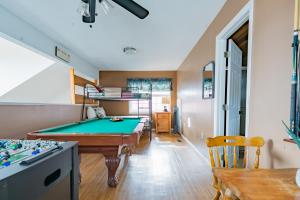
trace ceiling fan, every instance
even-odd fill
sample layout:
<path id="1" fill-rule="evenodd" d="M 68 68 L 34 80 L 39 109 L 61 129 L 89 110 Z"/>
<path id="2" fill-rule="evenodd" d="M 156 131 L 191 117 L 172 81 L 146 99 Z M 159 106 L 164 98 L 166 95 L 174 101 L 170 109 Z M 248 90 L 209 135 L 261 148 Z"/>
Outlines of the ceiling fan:
<path id="1" fill-rule="evenodd" d="M 149 11 L 143 7 L 132 0 L 111 0 L 136 16 L 141 19 L 143 19 L 147 17 L 149 13 Z M 82 21 L 85 23 L 93 23 L 95 22 L 96 10 L 96 0 L 81 0 L 82 2 L 79 11 L 82 16 Z M 110 8 L 113 8 L 113 5 L 108 1 L 110 0 L 98 0 L 102 7 L 105 13 L 107 13 Z"/>

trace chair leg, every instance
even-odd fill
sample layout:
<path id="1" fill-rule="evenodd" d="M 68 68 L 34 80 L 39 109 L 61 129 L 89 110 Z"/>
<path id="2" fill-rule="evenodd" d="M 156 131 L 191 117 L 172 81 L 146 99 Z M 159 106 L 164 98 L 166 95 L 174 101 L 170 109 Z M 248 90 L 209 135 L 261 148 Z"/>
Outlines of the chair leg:
<path id="1" fill-rule="evenodd" d="M 219 200 L 219 199 L 221 195 L 220 191 L 217 191 L 213 199 L 215 200 Z"/>

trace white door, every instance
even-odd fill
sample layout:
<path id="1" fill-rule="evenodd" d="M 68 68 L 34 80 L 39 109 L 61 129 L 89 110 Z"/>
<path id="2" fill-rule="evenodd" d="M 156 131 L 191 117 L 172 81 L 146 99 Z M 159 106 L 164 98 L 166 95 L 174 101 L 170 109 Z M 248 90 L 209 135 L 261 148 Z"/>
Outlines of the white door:
<path id="1" fill-rule="evenodd" d="M 227 94 L 227 102 L 226 125 L 226 136 L 236 136 L 240 135 L 240 111 L 241 93 L 241 89 L 242 69 L 241 71 L 242 63 L 242 52 L 239 48 L 233 41 L 234 40 L 229 40 L 229 48 L 228 71 Z M 229 167 L 233 166 L 233 149 L 231 146 L 228 150 L 228 161 Z M 239 151 L 237 147 L 237 159 L 238 157 L 238 151 Z"/>

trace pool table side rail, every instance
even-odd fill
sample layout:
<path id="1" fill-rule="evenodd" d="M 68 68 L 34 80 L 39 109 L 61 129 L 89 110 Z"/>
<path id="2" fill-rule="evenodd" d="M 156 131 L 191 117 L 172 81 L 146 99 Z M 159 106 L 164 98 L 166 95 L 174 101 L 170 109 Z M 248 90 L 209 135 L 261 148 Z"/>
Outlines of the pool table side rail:
<path id="1" fill-rule="evenodd" d="M 128 144 L 137 143 L 138 137 L 139 139 L 139 135 L 140 134 L 136 133 L 129 135 L 82 135 L 75 134 L 77 135 L 50 135 L 31 133 L 27 133 L 27 139 L 34 139 L 32 140 L 40 139 L 45 140 L 66 141 L 78 141 L 79 145 L 82 146 L 99 146 L 97 145 L 108 146 L 117 145 Z"/>
<path id="2" fill-rule="evenodd" d="M 33 133 L 37 133 L 46 132 L 48 131 L 60 129 L 66 127 L 73 126 L 85 123 L 88 123 L 94 121 L 99 120 L 101 119 L 97 118 L 95 119 L 89 119 L 82 121 L 76 121 L 60 125 L 58 125 L 54 127 L 49 127 L 47 128 L 34 131 L 31 132 Z M 146 123 L 148 119 L 143 117 L 143 119 L 142 117 L 139 123 Z M 135 119 L 133 118 L 127 117 L 129 118 L 127 119 Z M 88 133 L 81 133 L 84 134 L 90 134 Z M 120 134 L 126 134 L 124 133 L 119 133 Z M 107 119 L 109 118 L 105 118 L 103 119 Z M 117 133 L 115 133 L 115 134 L 119 134 Z M 58 131 L 57 133 L 59 133 Z"/>
<path id="3" fill-rule="evenodd" d="M 64 127 L 78 125 L 79 122 L 75 121 L 76 122 L 65 123 L 67 124 L 60 125 L 53 127 L 49 127 L 47 128 L 34 131 L 31 132 L 38 132 L 36 133 L 45 132 L 55 129 L 53 130 L 58 129 L 59 129 Z"/>
<path id="4" fill-rule="evenodd" d="M 144 127 L 146 121 L 147 120 L 142 118 L 138 125 L 137 126 L 134 130 L 132 134 L 124 134 L 120 133 L 112 134 L 102 134 L 102 133 L 98 135 L 94 134 L 87 134 L 89 133 L 83 134 L 72 133 L 68 134 L 48 134 L 42 133 L 39 131 L 35 131 L 25 134 L 27 135 L 27 139 L 41 139 L 46 140 L 67 141 L 78 141 L 80 146 L 96 146 L 100 145 L 107 146 L 117 145 L 130 144 L 138 144 L 139 142 L 140 136 L 142 135 Z"/>

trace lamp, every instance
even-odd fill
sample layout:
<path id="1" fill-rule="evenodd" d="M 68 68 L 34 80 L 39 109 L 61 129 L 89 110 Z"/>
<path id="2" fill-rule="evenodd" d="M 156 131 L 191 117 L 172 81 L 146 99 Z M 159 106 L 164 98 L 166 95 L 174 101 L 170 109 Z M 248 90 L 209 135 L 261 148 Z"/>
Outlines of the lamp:
<path id="1" fill-rule="evenodd" d="M 164 106 L 164 112 L 168 112 L 167 106 L 165 106 L 170 104 L 170 100 L 169 96 L 163 96 L 162 99 L 162 103 Z"/>

